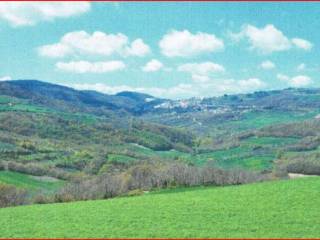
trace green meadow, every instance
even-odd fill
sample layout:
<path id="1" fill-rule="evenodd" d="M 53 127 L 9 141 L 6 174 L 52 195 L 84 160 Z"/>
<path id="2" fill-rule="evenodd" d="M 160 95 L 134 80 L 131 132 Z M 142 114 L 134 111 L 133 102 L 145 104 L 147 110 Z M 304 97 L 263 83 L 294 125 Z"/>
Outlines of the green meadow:
<path id="1" fill-rule="evenodd" d="M 0 171 L 0 183 L 3 183 L 13 185 L 19 188 L 27 189 L 32 191 L 36 191 L 41 190 L 41 191 L 50 192 L 54 191 L 63 186 L 64 182 L 60 180 L 54 179 L 43 178 L 29 175 L 15 172 L 7 171 Z"/>
<path id="2" fill-rule="evenodd" d="M 319 210 L 320 198 L 320 177 L 291 180 L 273 181 L 238 186 L 216 187 L 198 187 L 157 191 L 134 197 L 123 197 L 106 200 L 89 201 L 68 203 L 24 206 L 0 209 L 0 237 L 5 238 L 131 238 L 153 238 L 157 237 L 168 238 L 294 238 L 316 238 L 320 236 L 320 214 Z"/>

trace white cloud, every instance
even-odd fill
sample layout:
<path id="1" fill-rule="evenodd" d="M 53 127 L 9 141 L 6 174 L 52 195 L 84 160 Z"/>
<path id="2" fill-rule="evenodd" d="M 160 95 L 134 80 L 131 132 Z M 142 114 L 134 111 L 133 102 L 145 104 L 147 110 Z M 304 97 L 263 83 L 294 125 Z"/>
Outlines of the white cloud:
<path id="1" fill-rule="evenodd" d="M 193 81 L 198 83 L 202 83 L 209 82 L 211 80 L 209 76 L 203 75 L 192 74 L 192 76 L 191 76 Z"/>
<path id="2" fill-rule="evenodd" d="M 180 84 L 168 88 L 154 87 L 134 87 L 126 85 L 115 86 L 111 86 L 103 83 L 96 83 L 90 84 L 86 83 L 72 84 L 67 85 L 79 90 L 93 90 L 104 93 L 109 94 L 115 94 L 122 91 L 131 91 L 145 93 L 152 95 L 156 97 L 165 98 L 177 99 L 181 98 L 198 97 L 203 97 L 218 96 L 224 94 L 235 94 L 239 93 L 250 92 L 263 89 L 267 86 L 264 82 L 259 79 L 255 78 L 250 78 L 242 80 L 228 79 L 215 79 L 209 82 L 211 83 L 184 84 Z"/>
<path id="3" fill-rule="evenodd" d="M 290 79 L 287 75 L 281 74 L 277 74 L 277 78 L 282 81 L 289 81 Z"/>
<path id="4" fill-rule="evenodd" d="M 273 52 L 285 51 L 290 49 L 294 46 L 306 50 L 310 50 L 313 44 L 306 40 L 299 38 L 294 38 L 290 39 L 286 36 L 278 29 L 272 24 L 269 24 L 262 28 L 258 28 L 252 25 L 245 25 L 240 33 L 231 33 L 230 35 L 233 40 L 238 41 L 244 38 L 247 38 L 250 44 L 250 49 L 255 50 L 263 54 L 269 54 Z"/>
<path id="5" fill-rule="evenodd" d="M 113 54 L 118 54 L 122 56 L 144 56 L 150 52 L 149 46 L 144 43 L 142 39 L 137 39 L 130 43 L 127 36 L 121 33 L 113 34 L 107 34 L 103 32 L 97 31 L 91 34 L 84 31 L 76 31 L 74 32 L 70 32 L 64 35 L 59 42 L 49 45 L 45 45 L 38 48 L 39 55 L 53 58 L 69 56 L 70 55 L 96 55 L 109 56 Z"/>
<path id="6" fill-rule="evenodd" d="M 240 80 L 237 82 L 239 86 L 241 89 L 246 91 L 251 90 L 260 89 L 266 86 L 266 83 L 257 78 L 249 78 L 251 79 L 241 80 Z"/>
<path id="7" fill-rule="evenodd" d="M 144 43 L 142 39 L 135 39 L 131 44 L 129 48 L 127 48 L 127 53 L 128 55 L 139 56 L 141 57 L 146 55 L 151 52 L 150 47 Z"/>
<path id="8" fill-rule="evenodd" d="M 222 40 L 218 38 L 213 34 L 199 32 L 195 34 L 190 33 L 188 30 L 180 31 L 173 30 L 162 37 L 159 44 L 161 51 L 165 56 L 170 57 L 183 57 L 195 55 L 203 53 L 206 53 L 218 51 L 224 49 L 224 44 Z"/>
<path id="9" fill-rule="evenodd" d="M 277 77 L 279 80 L 287 82 L 289 86 L 294 87 L 305 87 L 309 85 L 313 82 L 311 78 L 308 76 L 304 75 L 300 75 L 292 77 L 290 77 L 286 75 L 281 74 L 277 74 Z"/>
<path id="10" fill-rule="evenodd" d="M 135 91 L 138 89 L 126 85 L 112 86 L 106 84 L 100 83 L 78 83 L 76 84 L 71 84 L 67 85 L 78 90 L 92 90 L 100 92 L 107 94 L 115 94 L 119 92 L 126 91 Z"/>
<path id="11" fill-rule="evenodd" d="M 218 96 L 224 94 L 233 94 L 246 93 L 264 89 L 267 87 L 267 84 L 258 78 L 252 78 L 239 80 L 233 79 L 216 79 L 212 78 L 214 79 L 210 79 L 210 82 L 196 85 L 195 89 L 198 93 L 198 96 Z"/>
<path id="12" fill-rule="evenodd" d="M 145 72 L 155 72 L 160 70 L 163 66 L 163 64 L 159 61 L 155 59 L 153 59 L 147 63 L 143 68 L 142 66 L 142 70 Z"/>
<path id="13" fill-rule="evenodd" d="M 125 64 L 121 61 L 116 61 L 98 62 L 78 61 L 73 61 L 69 62 L 60 62 L 56 63 L 56 68 L 63 71 L 77 73 L 81 74 L 86 73 L 103 73 L 121 70 L 125 68 Z"/>
<path id="14" fill-rule="evenodd" d="M 267 86 L 267 84 L 261 80 L 257 78 L 251 78 L 247 79 L 238 80 L 232 79 L 225 79 L 217 80 L 213 82 L 206 86 L 205 85 L 202 87 L 208 89 L 208 91 L 213 92 L 217 95 L 228 94 L 235 94 L 251 92 L 263 89 Z"/>
<path id="15" fill-rule="evenodd" d="M 294 87 L 304 87 L 310 85 L 312 82 L 311 78 L 309 76 L 299 75 L 300 76 L 296 76 L 290 79 L 290 85 Z"/>
<path id="16" fill-rule="evenodd" d="M 268 23 L 264 28 L 260 28 L 260 29 L 254 26 L 250 25 L 248 25 L 243 29 L 242 34 L 247 37 L 251 45 L 251 48 L 261 52 L 265 54 L 272 53 L 272 52 L 288 50 L 291 46 L 290 41 L 283 33 L 272 25 Z"/>
<path id="17" fill-rule="evenodd" d="M 297 67 L 297 71 L 304 71 L 306 69 L 306 65 L 303 63 L 299 64 Z"/>
<path id="18" fill-rule="evenodd" d="M 51 21 L 57 18 L 65 18 L 81 14 L 89 11 L 91 5 L 87 2 L 76 2 L 78 3 L 70 2 L 40 2 L 0 2 L 0 19 L 7 21 L 13 26 L 31 26 L 41 21 Z"/>
<path id="19" fill-rule="evenodd" d="M 0 77 L 0 81 L 9 81 L 13 79 L 9 76 L 2 76 L 4 77 Z"/>
<path id="20" fill-rule="evenodd" d="M 206 82 L 210 80 L 209 74 L 210 75 L 216 73 L 220 73 L 225 72 L 225 68 L 222 65 L 211 62 L 205 62 L 201 63 L 189 63 L 181 65 L 178 67 L 178 71 L 183 72 L 187 72 L 191 74 L 192 78 L 195 82 Z"/>
<path id="21" fill-rule="evenodd" d="M 80 90 L 92 90 L 100 92 L 107 94 L 115 94 L 119 92 L 125 91 L 129 91 L 145 93 L 150 94 L 153 96 L 163 98 L 176 98 L 190 96 L 194 96 L 197 94 L 194 90 L 192 85 L 188 84 L 179 84 L 179 85 L 168 88 L 150 87 L 134 87 L 126 85 L 112 86 L 102 83 L 97 83 L 91 84 L 83 83 L 81 84 L 71 84 L 67 85 L 67 86 Z"/>
<path id="22" fill-rule="evenodd" d="M 266 60 L 267 61 L 263 61 L 260 66 L 261 68 L 267 70 L 274 69 L 276 67 L 274 63 L 272 61 Z"/>
<path id="23" fill-rule="evenodd" d="M 188 72 L 193 74 L 206 75 L 210 73 L 223 72 L 225 71 L 224 67 L 221 65 L 211 62 L 205 62 L 201 63 L 189 63 L 181 65 L 178 67 L 178 71 Z"/>
<path id="24" fill-rule="evenodd" d="M 232 79 L 222 80 L 218 85 L 217 83 L 211 87 L 211 92 L 213 88 L 217 95 L 225 94 L 225 93 L 229 94 L 233 94 L 246 93 L 261 90 L 266 88 L 267 84 L 261 80 L 257 78 L 250 78 L 248 79 L 238 80 Z"/>
<path id="25" fill-rule="evenodd" d="M 44 56 L 48 57 L 57 58 L 64 57 L 64 56 L 72 54 L 72 49 L 67 45 L 59 43 L 56 44 L 48 45 L 43 46 L 38 49 L 38 52 L 40 56 Z"/>
<path id="26" fill-rule="evenodd" d="M 310 42 L 306 40 L 299 38 L 293 38 L 292 41 L 293 44 L 297 47 L 307 51 L 311 50 L 311 49 L 313 46 L 314 45 Z"/>

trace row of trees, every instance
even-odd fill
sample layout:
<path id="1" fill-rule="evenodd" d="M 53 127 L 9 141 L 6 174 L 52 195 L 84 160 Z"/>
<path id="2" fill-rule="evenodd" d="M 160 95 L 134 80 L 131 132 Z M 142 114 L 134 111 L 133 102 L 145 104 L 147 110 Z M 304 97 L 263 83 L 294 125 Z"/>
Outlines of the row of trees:
<path id="1" fill-rule="evenodd" d="M 49 195 L 38 193 L 31 198 L 27 193 L 12 186 L 4 185 L 0 185 L 0 207 L 14 206 L 22 204 L 39 203 L 67 202 L 74 201 L 85 200 L 104 199 L 127 195 L 136 195 L 154 189 L 177 187 L 184 187 L 206 185 L 222 186 L 227 185 L 235 185 L 265 180 L 269 178 L 268 175 L 240 170 L 223 170 L 210 167 L 199 167 L 191 166 L 181 163 L 151 162 L 144 161 L 119 168 L 119 171 L 109 171 L 101 175 L 95 176 L 74 178 L 64 187 L 54 194 Z"/>
<path id="2" fill-rule="evenodd" d="M 115 174 L 109 173 L 96 177 L 73 182 L 64 187 L 60 192 L 55 195 L 55 200 L 59 202 L 80 200 L 101 199 L 110 198 L 123 195 L 127 195 L 133 192 L 140 192 L 163 188 L 178 187 L 185 187 L 205 185 L 212 185 L 217 186 L 242 184 L 265 180 L 269 178 L 268 175 L 264 175 L 259 173 L 240 170 L 223 170 L 210 167 L 199 167 L 191 166 L 181 163 L 157 163 L 143 162 L 130 167 L 124 171 Z"/>
<path id="3" fill-rule="evenodd" d="M 304 160 L 300 161 L 299 161 L 288 164 L 287 168 L 287 172 L 292 173 L 296 173 L 310 175 L 320 175 L 320 164 L 318 163 L 314 163 L 307 161 L 309 160 L 303 161 Z"/>

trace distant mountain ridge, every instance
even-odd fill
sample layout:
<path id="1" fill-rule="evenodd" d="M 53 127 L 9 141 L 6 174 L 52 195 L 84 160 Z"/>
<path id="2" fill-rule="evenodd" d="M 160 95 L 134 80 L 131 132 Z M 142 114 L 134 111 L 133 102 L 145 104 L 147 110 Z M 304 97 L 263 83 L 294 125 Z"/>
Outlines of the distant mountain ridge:
<path id="1" fill-rule="evenodd" d="M 112 95 L 104 94 L 99 92 L 86 90 L 76 90 L 72 88 L 60 85 L 34 80 L 15 80 L 0 82 L 0 94 L 29 100 L 33 103 L 64 110 L 81 111 L 102 115 L 114 114 L 140 116 L 147 114 L 153 114 L 160 115 L 166 113 L 189 113 L 210 111 L 216 113 L 230 111 L 235 111 L 272 109 L 281 111 L 302 109 L 307 107 L 320 108 L 320 89 L 296 89 L 290 88 L 281 90 L 261 91 L 247 94 L 225 95 L 220 97 L 200 98 L 194 98 L 178 100 L 161 99 L 147 94 L 142 93 L 125 91 Z"/>
<path id="2" fill-rule="evenodd" d="M 80 91 L 69 87 L 35 80 L 16 80 L 12 81 L 8 81 L 0 82 L 0 94 L 29 100 L 36 104 L 46 105 L 60 109 L 61 108 L 68 108 L 72 110 L 78 110 L 94 112 L 115 111 L 124 111 L 131 114 L 136 115 L 152 110 L 155 105 L 161 104 L 164 100 L 158 99 L 146 94 L 135 93 L 131 92 L 124 92 L 113 95 L 109 95 L 93 91 Z M 152 102 L 148 100 L 152 98 Z"/>

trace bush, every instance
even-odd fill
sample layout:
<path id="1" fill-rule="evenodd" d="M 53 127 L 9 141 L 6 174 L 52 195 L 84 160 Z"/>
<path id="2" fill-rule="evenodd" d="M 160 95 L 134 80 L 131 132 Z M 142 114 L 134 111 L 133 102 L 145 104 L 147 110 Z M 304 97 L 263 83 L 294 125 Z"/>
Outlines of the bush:
<path id="1" fill-rule="evenodd" d="M 53 197 L 52 196 L 48 196 L 44 194 L 40 193 L 39 194 L 35 196 L 32 202 L 33 203 L 38 204 L 42 204 L 53 203 L 54 201 Z"/>
<path id="2" fill-rule="evenodd" d="M 5 170 L 5 164 L 4 163 L 0 161 L 0 171 Z"/>
<path id="3" fill-rule="evenodd" d="M 128 197 L 133 196 L 139 196 L 144 194 L 144 191 L 140 189 L 134 189 L 136 190 L 132 190 L 127 193 L 126 196 L 130 196 Z"/>
<path id="4" fill-rule="evenodd" d="M 56 194 L 54 198 L 54 201 L 59 203 L 62 202 L 71 202 L 76 200 L 78 199 L 76 199 L 71 195 L 73 194 L 67 193 L 59 193 L 61 194 Z"/>
<path id="5" fill-rule="evenodd" d="M 50 168 L 42 166 L 39 164 L 35 163 L 31 163 L 25 164 L 14 162 L 9 162 L 8 165 L 8 170 L 14 171 L 16 172 L 28 174 L 36 176 L 49 176 L 64 180 L 68 180 L 71 179 L 72 175 L 56 168 Z"/>
<path id="6" fill-rule="evenodd" d="M 287 166 L 287 172 L 292 173 L 296 173 L 310 175 L 320 175 L 320 165 L 310 162 L 305 161 L 302 161 L 298 162 L 292 163 Z"/>
<path id="7" fill-rule="evenodd" d="M 21 205 L 26 203 L 27 201 L 27 193 L 25 190 L 19 189 L 13 186 L 5 184 L 0 184 L 0 207 L 5 207 Z"/>

